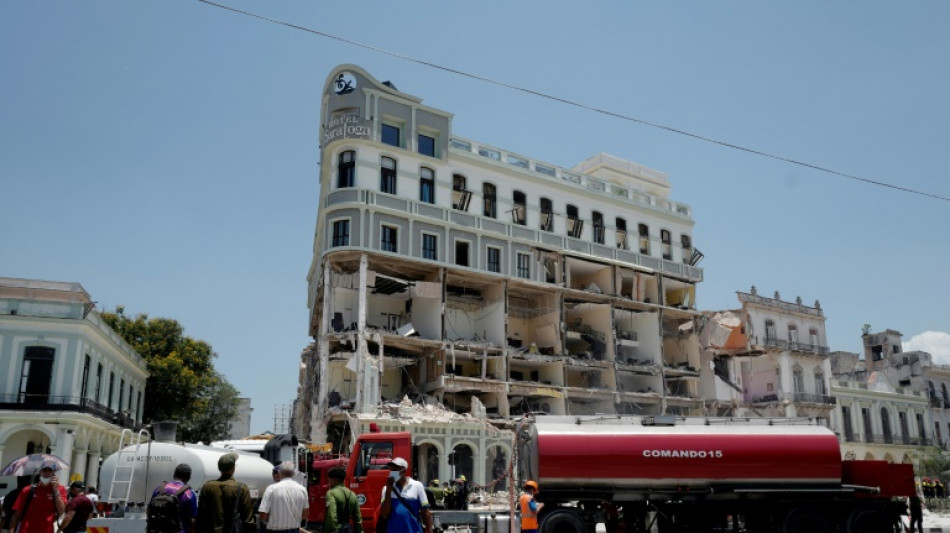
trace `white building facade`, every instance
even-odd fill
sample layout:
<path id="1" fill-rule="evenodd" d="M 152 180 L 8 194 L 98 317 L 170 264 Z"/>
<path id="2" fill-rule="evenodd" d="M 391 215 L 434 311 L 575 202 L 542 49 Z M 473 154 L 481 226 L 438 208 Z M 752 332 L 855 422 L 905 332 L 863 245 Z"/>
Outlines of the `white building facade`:
<path id="1" fill-rule="evenodd" d="M 123 429 L 137 430 L 141 423 L 145 386 L 148 375 L 145 361 L 106 324 L 95 310 L 91 299 L 80 284 L 9 278 L 0 278 L 0 431 L 0 463 L 5 464 L 25 454 L 50 452 L 70 463 L 70 470 L 59 474 L 73 480 L 84 480 L 90 486 L 97 485 L 100 460 L 117 450 Z"/>
<path id="2" fill-rule="evenodd" d="M 670 182 L 663 173 L 603 153 L 568 169 L 453 134 L 450 113 L 429 107 L 353 65 L 341 65 L 330 74 L 323 94 L 320 201 L 309 282 L 310 325 L 316 348 L 304 352 L 296 422 L 313 440 L 341 438 L 348 431 L 365 431 L 363 420 L 388 402 L 436 403 L 452 412 L 503 421 L 536 411 L 558 414 L 629 413 L 701 413 L 698 343 L 691 327 L 695 311 L 695 284 L 701 280 L 690 207 L 669 199 Z M 491 472 L 475 470 L 476 483 L 487 481 Z"/>

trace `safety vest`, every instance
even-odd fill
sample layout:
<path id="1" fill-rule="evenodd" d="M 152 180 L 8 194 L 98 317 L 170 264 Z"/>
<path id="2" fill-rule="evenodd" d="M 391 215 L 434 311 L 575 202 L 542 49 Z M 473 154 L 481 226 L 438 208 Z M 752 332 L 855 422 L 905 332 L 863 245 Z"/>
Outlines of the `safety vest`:
<path id="1" fill-rule="evenodd" d="M 531 512 L 530 503 L 533 499 L 533 496 L 527 493 L 522 493 L 519 500 L 521 515 L 521 530 L 537 530 L 538 528 L 537 513 L 532 511 Z"/>

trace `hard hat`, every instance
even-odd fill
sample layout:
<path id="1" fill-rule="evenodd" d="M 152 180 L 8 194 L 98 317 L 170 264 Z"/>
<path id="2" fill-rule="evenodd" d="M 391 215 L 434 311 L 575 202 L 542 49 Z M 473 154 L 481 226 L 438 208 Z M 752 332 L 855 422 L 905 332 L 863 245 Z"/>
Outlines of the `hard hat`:
<path id="1" fill-rule="evenodd" d="M 466 480 L 466 476 L 464 475 L 460 475 L 460 480 L 464 481 Z"/>
<path id="2" fill-rule="evenodd" d="M 537 483 L 534 481 L 530 480 L 526 482 L 525 481 L 524 488 L 532 488 L 536 491 L 540 490 L 539 489 Z"/>

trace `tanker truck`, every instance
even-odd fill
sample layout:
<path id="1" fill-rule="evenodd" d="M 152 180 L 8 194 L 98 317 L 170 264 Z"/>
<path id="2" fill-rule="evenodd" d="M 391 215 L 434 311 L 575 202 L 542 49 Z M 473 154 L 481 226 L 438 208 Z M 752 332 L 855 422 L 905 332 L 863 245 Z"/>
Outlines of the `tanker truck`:
<path id="1" fill-rule="evenodd" d="M 842 460 L 837 435 L 819 423 L 789 419 L 739 419 L 660 416 L 611 416 L 546 416 L 522 420 L 515 431 L 514 460 L 518 487 L 530 479 L 541 484 L 538 499 L 545 504 L 540 515 L 540 533 L 592 533 L 599 528 L 607 533 L 696 533 L 713 532 L 796 533 L 895 533 L 900 516 L 907 510 L 903 499 L 914 494 L 913 466 L 876 461 Z M 394 433 L 364 433 L 357 438 L 347 463 L 347 485 L 357 493 L 366 532 L 375 532 L 374 516 L 388 472 L 385 466 L 393 456 L 413 460 L 410 432 Z M 465 524 L 486 531 L 506 531 L 518 518 L 498 524 L 498 516 L 480 516 L 478 510 L 441 515 L 437 510 L 434 522 L 444 529 Z"/>

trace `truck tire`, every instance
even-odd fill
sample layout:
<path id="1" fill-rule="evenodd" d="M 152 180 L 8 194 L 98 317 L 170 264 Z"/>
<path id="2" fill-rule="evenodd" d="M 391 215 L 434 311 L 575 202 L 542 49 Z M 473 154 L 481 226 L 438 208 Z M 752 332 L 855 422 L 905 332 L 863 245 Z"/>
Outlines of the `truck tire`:
<path id="1" fill-rule="evenodd" d="M 793 509 L 788 513 L 783 521 L 780 529 L 781 533 L 832 533 L 832 528 L 827 518 L 820 513 L 813 507 L 798 507 Z"/>
<path id="2" fill-rule="evenodd" d="M 563 509 L 565 510 L 558 510 L 546 515 L 542 520 L 539 527 L 539 533 L 587 533 L 588 528 L 583 519 L 575 511 Z"/>
<path id="3" fill-rule="evenodd" d="M 887 514 L 875 509 L 869 508 L 858 508 L 851 512 L 847 520 L 845 533 L 893 533 L 895 530 L 895 524 L 888 518 Z"/>

